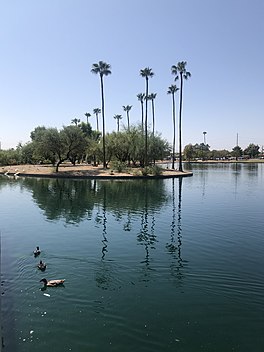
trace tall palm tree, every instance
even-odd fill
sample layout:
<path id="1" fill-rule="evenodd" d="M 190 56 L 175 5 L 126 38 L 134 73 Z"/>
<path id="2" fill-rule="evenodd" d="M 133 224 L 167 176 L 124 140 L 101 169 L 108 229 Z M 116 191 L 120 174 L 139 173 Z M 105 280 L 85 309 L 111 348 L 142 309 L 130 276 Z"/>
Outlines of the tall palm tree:
<path id="1" fill-rule="evenodd" d="M 145 98 L 146 96 L 145 105 L 146 103 L 145 108 L 145 157 L 144 166 L 146 166 L 148 162 L 147 160 L 148 158 L 147 152 L 148 148 L 147 142 L 148 132 L 148 122 L 147 118 L 148 106 L 148 90 L 149 78 L 153 77 L 154 73 L 153 73 L 151 68 L 147 67 L 145 68 L 140 70 L 140 74 L 146 81 L 146 85 Z"/>
<path id="2" fill-rule="evenodd" d="M 99 63 L 96 63 L 92 65 L 92 67 L 91 72 L 95 74 L 99 74 L 100 78 L 101 88 L 101 98 L 102 110 L 103 130 L 103 167 L 106 168 L 107 168 L 106 159 L 105 140 L 105 120 L 104 101 L 104 93 L 103 76 L 107 76 L 107 75 L 111 74 L 111 68 L 110 64 L 106 63 L 102 61 L 99 61 Z"/>
<path id="3" fill-rule="evenodd" d="M 180 98 L 179 117 L 179 171 L 183 172 L 182 163 L 182 133 L 181 129 L 182 123 L 182 111 L 183 91 L 183 80 L 187 80 L 190 76 L 191 78 L 191 73 L 187 71 L 186 72 L 186 68 L 187 62 L 181 61 L 183 62 L 178 62 L 177 65 L 173 65 L 171 68 L 171 73 L 176 76 L 175 79 L 176 81 L 179 77 L 178 76 L 179 73 L 180 79 Z"/>
<path id="4" fill-rule="evenodd" d="M 120 119 L 121 120 L 122 119 L 122 115 L 116 115 L 112 116 L 115 117 L 113 118 L 117 120 L 117 132 L 119 132 Z"/>
<path id="5" fill-rule="evenodd" d="M 144 101 L 145 95 L 144 93 L 140 93 L 136 95 L 138 96 L 137 97 L 141 104 L 141 108 L 142 124 L 142 134 L 144 130 Z"/>
<path id="6" fill-rule="evenodd" d="M 93 109 L 93 112 L 96 116 L 97 127 L 97 131 L 99 131 L 99 130 L 98 116 L 101 112 L 101 109 L 100 108 L 97 108 Z"/>
<path id="7" fill-rule="evenodd" d="M 149 93 L 148 99 L 151 100 L 152 104 L 152 117 L 153 121 L 152 124 L 153 126 L 152 125 L 153 129 L 153 135 L 154 137 L 155 129 L 155 120 L 154 105 L 154 101 L 157 95 L 157 93 L 151 93 L 150 95 Z"/>
<path id="8" fill-rule="evenodd" d="M 128 132 L 130 128 L 129 117 L 129 111 L 131 110 L 132 106 L 128 105 L 124 106 L 123 107 L 123 108 L 127 115 L 128 130 Z"/>
<path id="9" fill-rule="evenodd" d="M 77 127 L 78 123 L 80 123 L 80 119 L 75 118 L 71 120 L 71 123 L 76 125 Z"/>
<path id="10" fill-rule="evenodd" d="M 84 115 L 86 116 L 87 120 L 87 126 L 89 122 L 88 120 L 91 115 L 91 114 L 86 112 Z"/>
<path id="11" fill-rule="evenodd" d="M 176 137 L 175 139 L 176 131 L 176 127 L 175 110 L 175 94 L 179 89 L 176 85 L 172 85 L 168 87 L 168 91 L 167 92 L 168 94 L 172 94 L 172 106 L 173 124 L 173 142 L 172 159 L 172 169 L 176 168 L 175 167 L 174 160 L 175 162 L 175 143 Z"/>

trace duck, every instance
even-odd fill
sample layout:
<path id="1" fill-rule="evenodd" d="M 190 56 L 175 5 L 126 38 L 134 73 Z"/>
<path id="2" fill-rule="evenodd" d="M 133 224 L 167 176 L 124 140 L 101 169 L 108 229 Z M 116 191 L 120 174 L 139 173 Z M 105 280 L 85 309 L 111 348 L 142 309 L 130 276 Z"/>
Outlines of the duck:
<path id="1" fill-rule="evenodd" d="M 35 257 L 39 255 L 40 255 L 41 251 L 39 248 L 39 246 L 37 246 L 33 253 L 34 253 L 34 255 Z"/>
<path id="2" fill-rule="evenodd" d="M 46 269 L 46 265 L 44 262 L 43 263 L 41 259 L 38 265 L 37 264 L 38 269 L 42 270 L 40 271 L 45 271 Z"/>
<path id="3" fill-rule="evenodd" d="M 43 282 L 45 288 L 47 286 L 49 287 L 53 287 L 63 285 L 65 281 L 65 279 L 48 280 L 46 278 L 44 278 L 39 281 L 42 282 Z"/>

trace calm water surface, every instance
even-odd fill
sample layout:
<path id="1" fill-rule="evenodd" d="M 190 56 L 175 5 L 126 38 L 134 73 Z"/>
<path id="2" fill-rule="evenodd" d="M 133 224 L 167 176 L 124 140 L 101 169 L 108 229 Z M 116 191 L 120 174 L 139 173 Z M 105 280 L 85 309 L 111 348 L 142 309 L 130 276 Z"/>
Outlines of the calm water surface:
<path id="1" fill-rule="evenodd" d="M 263 214 L 264 196 L 264 164 L 217 165 L 192 165 L 193 177 L 182 179 L 116 181 L 36 179 L 0 177 L 0 228 L 2 240 L 1 276 L 2 304 L 2 331 L 5 346 L 4 351 L 18 352 L 45 351 L 57 352 L 72 351 L 152 351 L 196 352 L 203 351 L 237 351 L 264 352 L 264 218 Z M 39 281 L 43 276 L 49 279 L 66 278 L 64 287 L 42 289 Z M 41 258 L 48 264 L 45 274 L 37 270 L 36 265 Z M 33 251 L 38 244 L 43 250 L 39 258 L 34 258 Z"/>

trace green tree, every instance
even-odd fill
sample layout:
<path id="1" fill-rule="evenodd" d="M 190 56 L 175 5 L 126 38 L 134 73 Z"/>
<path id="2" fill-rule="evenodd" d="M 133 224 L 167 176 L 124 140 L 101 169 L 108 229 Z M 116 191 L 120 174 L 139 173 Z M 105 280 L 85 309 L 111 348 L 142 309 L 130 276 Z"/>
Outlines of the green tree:
<path id="1" fill-rule="evenodd" d="M 99 125 L 98 116 L 101 112 L 101 109 L 99 108 L 95 108 L 93 111 L 94 115 L 95 113 L 97 126 L 97 131 L 99 131 Z"/>
<path id="2" fill-rule="evenodd" d="M 103 136 L 103 167 L 106 168 L 107 168 L 106 161 L 106 156 L 105 137 L 105 117 L 104 98 L 104 91 L 103 76 L 107 76 L 107 75 L 111 74 L 111 67 L 109 64 L 102 61 L 99 61 L 98 65 L 97 63 L 93 64 L 91 71 L 91 72 L 95 74 L 99 74 L 100 78 L 101 90 L 101 98 L 102 110 L 103 130 L 102 132 Z"/>
<path id="3" fill-rule="evenodd" d="M 81 122 L 78 127 L 80 128 L 83 133 L 86 137 L 90 138 L 92 133 L 92 129 L 90 123 Z"/>
<path id="4" fill-rule="evenodd" d="M 239 157 L 242 157 L 243 153 L 243 152 L 240 146 L 236 145 L 238 146 L 235 146 L 232 150 L 232 154 L 236 159 L 237 161 Z"/>
<path id="5" fill-rule="evenodd" d="M 141 104 L 141 119 L 142 135 L 144 131 L 144 103 L 145 95 L 144 93 L 140 93 L 136 95 L 138 96 L 137 97 Z"/>
<path id="6" fill-rule="evenodd" d="M 183 81 L 189 79 L 187 78 L 191 77 L 191 73 L 187 71 L 186 72 L 186 68 L 187 62 L 181 61 L 183 62 L 178 62 L 177 65 L 172 65 L 171 70 L 172 74 L 176 76 L 175 79 L 176 81 L 178 78 L 178 73 L 180 76 L 180 95 L 179 120 L 179 171 L 183 172 L 182 161 L 182 113 L 183 93 Z"/>
<path id="7" fill-rule="evenodd" d="M 189 144 L 184 147 L 183 155 L 184 153 L 184 158 L 189 162 L 195 158 L 196 154 L 192 144 Z"/>
<path id="8" fill-rule="evenodd" d="M 140 75 L 144 78 L 145 78 L 146 85 L 145 96 L 146 97 L 145 102 L 145 152 L 144 165 L 145 167 L 148 163 L 148 153 L 147 155 L 148 147 L 148 115 L 147 117 L 148 109 L 148 96 L 149 82 L 149 78 L 153 77 L 154 73 L 153 73 L 151 68 L 147 67 L 145 68 L 140 70 Z"/>
<path id="9" fill-rule="evenodd" d="M 129 132 L 130 126 L 129 113 L 132 107 L 132 105 L 125 105 L 127 106 L 123 106 L 123 108 L 126 113 L 127 117 L 128 130 Z"/>
<path id="10" fill-rule="evenodd" d="M 45 158 L 54 158 L 56 161 L 56 172 L 58 172 L 59 166 L 63 161 L 70 160 L 73 164 L 80 157 L 84 154 L 86 148 L 87 142 L 83 133 L 79 127 L 75 126 L 65 126 L 60 132 L 55 128 L 50 128 L 46 129 L 43 133 L 39 134 L 35 140 L 36 151 L 37 155 L 42 156 Z"/>
<path id="11" fill-rule="evenodd" d="M 259 151 L 259 146 L 252 143 L 250 144 L 249 144 L 247 148 L 244 150 L 244 154 L 247 155 L 249 155 L 250 158 L 254 158 L 258 156 L 260 152 Z"/>
<path id="12" fill-rule="evenodd" d="M 116 118 L 117 124 L 117 132 L 119 132 L 120 126 L 120 120 L 122 119 L 122 115 L 119 115 L 117 114 L 113 116 L 114 118 L 115 120 Z"/>
<path id="13" fill-rule="evenodd" d="M 167 93 L 172 95 L 172 108 L 173 126 L 173 139 L 172 156 L 172 169 L 175 169 L 175 156 L 176 132 L 176 120 L 175 103 L 175 94 L 179 89 L 176 85 L 172 85 L 168 87 L 168 89 Z"/>

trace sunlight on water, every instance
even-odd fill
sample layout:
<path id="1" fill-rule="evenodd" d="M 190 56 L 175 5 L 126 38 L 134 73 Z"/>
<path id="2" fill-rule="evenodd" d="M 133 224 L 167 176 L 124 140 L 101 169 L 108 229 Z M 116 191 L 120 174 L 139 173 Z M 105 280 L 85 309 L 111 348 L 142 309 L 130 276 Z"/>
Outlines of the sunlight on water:
<path id="1" fill-rule="evenodd" d="M 263 215 L 263 165 L 220 165 L 191 165 L 194 177 L 183 179 L 116 181 L 35 179 L 26 178 L 10 179 L 0 177 L 0 212 L 2 244 L 2 321 L 5 350 L 14 352 L 51 351 L 182 351 L 264 351 L 263 324 L 264 302 Z M 51 279 L 66 279 L 64 286 L 44 288 L 40 280 L 44 277 Z M 38 270 L 37 265 L 41 258 L 47 265 L 45 273 Z M 33 250 L 38 244 L 42 251 L 39 257 L 33 257 Z"/>

